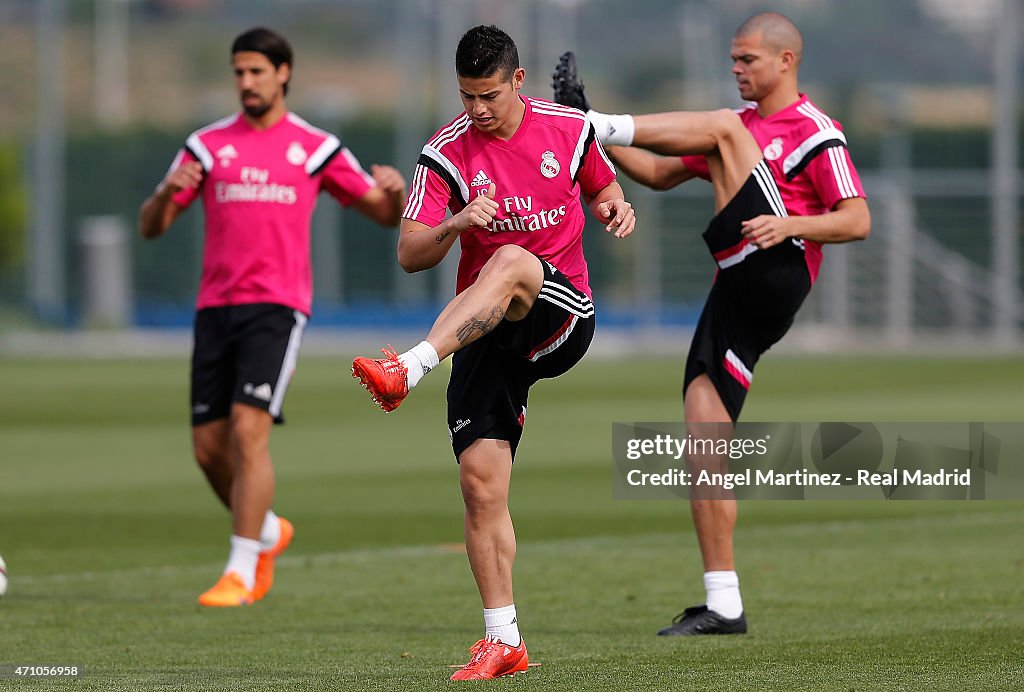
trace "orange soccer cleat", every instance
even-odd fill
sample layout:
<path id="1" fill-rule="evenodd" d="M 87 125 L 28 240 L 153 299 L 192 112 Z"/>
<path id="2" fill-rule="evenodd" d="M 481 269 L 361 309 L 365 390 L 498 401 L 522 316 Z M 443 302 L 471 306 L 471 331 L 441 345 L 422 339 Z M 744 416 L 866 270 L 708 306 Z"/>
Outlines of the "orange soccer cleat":
<path id="1" fill-rule="evenodd" d="M 235 571 L 224 573 L 213 587 L 199 596 L 198 601 L 202 606 L 217 607 L 226 607 L 250 605 L 254 602 L 253 591 L 246 587 L 242 579 Z"/>
<path id="2" fill-rule="evenodd" d="M 473 680 L 488 679 L 513 675 L 527 670 L 529 666 L 527 650 L 523 641 L 516 648 L 506 644 L 495 638 L 486 638 L 478 641 L 470 648 L 471 657 L 468 663 L 461 667 L 451 676 L 451 680 Z"/>
<path id="3" fill-rule="evenodd" d="M 397 409 L 409 392 L 408 381 L 408 370 L 394 351 L 386 348 L 381 351 L 387 357 L 380 359 L 373 359 L 365 357 L 359 357 L 354 360 L 352 366 L 352 374 L 354 378 L 359 379 L 364 388 L 369 391 L 374 401 L 387 413 Z"/>
<path id="4" fill-rule="evenodd" d="M 265 596 L 274 583 L 275 558 L 285 551 L 289 546 L 294 534 L 294 528 L 291 522 L 286 519 L 278 517 L 280 528 L 280 535 L 278 541 L 272 548 L 260 552 L 256 568 L 253 595 L 254 600 L 260 600 Z"/>

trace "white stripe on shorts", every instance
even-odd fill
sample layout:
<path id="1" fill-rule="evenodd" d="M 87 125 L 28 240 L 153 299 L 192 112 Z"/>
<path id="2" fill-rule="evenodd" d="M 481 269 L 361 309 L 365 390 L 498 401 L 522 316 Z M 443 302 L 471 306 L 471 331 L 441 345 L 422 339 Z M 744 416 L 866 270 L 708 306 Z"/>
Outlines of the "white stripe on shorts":
<path id="1" fill-rule="evenodd" d="M 558 306 L 573 314 L 586 318 L 594 315 L 594 307 L 591 299 L 584 294 L 577 293 L 557 282 L 545 279 L 538 297 Z"/>
<path id="2" fill-rule="evenodd" d="M 572 314 L 585 318 L 590 317 L 594 315 L 594 308 L 592 303 L 588 300 L 580 303 L 579 299 L 573 300 L 568 299 L 564 294 L 553 291 L 546 282 L 540 291 L 538 298 L 562 308 Z"/>
<path id="3" fill-rule="evenodd" d="M 269 405 L 268 412 L 276 418 L 280 415 L 284 397 L 289 383 L 295 371 L 304 328 L 309 318 L 297 310 L 293 312 L 295 323 L 292 327 L 278 379 L 275 385 L 272 398 Z"/>

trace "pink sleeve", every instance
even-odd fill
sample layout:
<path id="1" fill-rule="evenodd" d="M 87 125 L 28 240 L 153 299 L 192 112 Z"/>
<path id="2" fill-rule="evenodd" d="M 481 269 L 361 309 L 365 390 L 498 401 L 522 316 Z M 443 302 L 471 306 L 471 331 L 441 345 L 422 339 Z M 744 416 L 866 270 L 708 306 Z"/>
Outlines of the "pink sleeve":
<path id="1" fill-rule="evenodd" d="M 591 195 L 595 194 L 616 180 L 616 175 L 614 169 L 596 135 L 592 140 L 589 148 L 585 153 L 582 167 L 577 174 L 577 178 L 584 193 Z"/>
<path id="2" fill-rule="evenodd" d="M 179 191 L 172 196 L 171 201 L 183 209 L 191 205 L 199 195 L 201 185 L 195 188 L 186 188 Z M 168 175 L 173 171 L 185 163 L 192 161 L 199 161 L 187 149 L 183 148 L 178 151 L 174 160 L 168 170 Z"/>
<path id="3" fill-rule="evenodd" d="M 706 158 L 702 155 L 688 155 L 679 157 L 686 169 L 702 179 L 709 180 L 711 179 L 709 167 Z"/>
<path id="4" fill-rule="evenodd" d="M 338 153 L 327 163 L 322 171 L 322 187 L 343 205 L 347 207 L 364 196 L 371 189 L 377 185 L 362 167 L 357 159 L 347 147 L 341 147 Z"/>
<path id="5" fill-rule="evenodd" d="M 865 197 L 861 182 L 846 147 L 834 146 L 821 151 L 808 165 L 807 172 L 825 208 L 833 209 L 838 202 L 848 198 Z"/>
<path id="6" fill-rule="evenodd" d="M 461 206 L 461 201 L 453 200 L 450 188 L 440 175 L 423 164 L 418 164 L 415 170 L 412 183 L 405 208 L 402 217 L 422 223 L 432 228 L 440 224 L 445 218 L 447 209 L 451 206 L 454 210 Z"/>

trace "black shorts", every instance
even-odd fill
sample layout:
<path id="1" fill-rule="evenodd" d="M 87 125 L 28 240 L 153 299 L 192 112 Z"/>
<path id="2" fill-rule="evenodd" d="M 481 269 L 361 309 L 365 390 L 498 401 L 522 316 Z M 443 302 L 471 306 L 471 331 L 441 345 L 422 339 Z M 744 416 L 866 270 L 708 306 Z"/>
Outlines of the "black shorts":
<path id="1" fill-rule="evenodd" d="M 529 388 L 540 379 L 556 377 L 566 372 L 584 356 L 594 336 L 594 308 L 590 298 L 548 262 L 541 260 L 544 270 L 544 284 L 529 313 L 520 321 L 503 321 L 492 331 L 454 354 L 451 375 L 447 393 L 449 431 L 456 460 L 475 440 L 484 438 L 510 441 L 514 459 L 525 421 Z"/>
<path id="2" fill-rule="evenodd" d="M 810 291 L 811 281 L 804 257 L 803 241 L 792 239 L 761 251 L 746 243 L 741 233 L 741 222 L 762 214 L 785 215 L 774 183 L 762 162 L 736 195 L 711 222 L 704 235 L 705 242 L 720 267 L 698 322 L 686 364 L 683 393 L 697 376 L 707 373 L 733 421 L 738 420 L 759 357 L 783 336 L 791 326 L 799 308 Z"/>
<path id="3" fill-rule="evenodd" d="M 286 390 L 294 372 L 304 328 L 308 318 L 301 312 L 279 304 L 248 304 L 235 306 L 204 308 L 196 312 L 191 370 L 191 405 L 193 426 L 229 416 L 232 402 L 240 402 L 268 411 L 278 423 L 283 422 L 281 409 Z"/>

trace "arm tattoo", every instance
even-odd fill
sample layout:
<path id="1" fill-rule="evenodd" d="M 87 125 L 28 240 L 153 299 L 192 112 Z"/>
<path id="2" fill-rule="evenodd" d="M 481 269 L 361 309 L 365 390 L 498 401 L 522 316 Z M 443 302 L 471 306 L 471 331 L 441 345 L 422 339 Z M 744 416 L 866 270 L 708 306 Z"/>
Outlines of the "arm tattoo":
<path id="1" fill-rule="evenodd" d="M 450 229 L 436 236 L 435 239 L 438 244 L 441 244 L 451 233 Z"/>
<path id="2" fill-rule="evenodd" d="M 475 316 L 471 317 L 456 333 L 457 339 L 461 345 L 465 345 L 471 341 L 492 331 L 504 317 L 504 312 L 500 307 L 496 306 L 490 309 L 489 313 L 482 320 Z"/>

